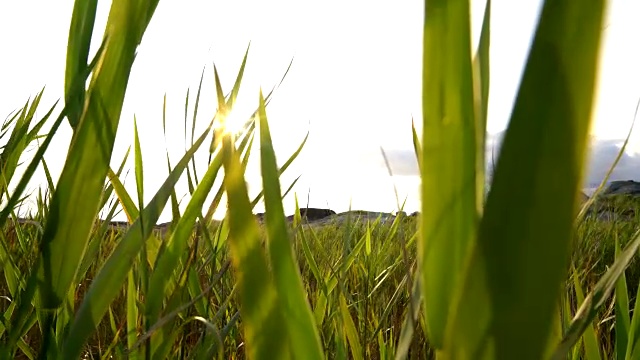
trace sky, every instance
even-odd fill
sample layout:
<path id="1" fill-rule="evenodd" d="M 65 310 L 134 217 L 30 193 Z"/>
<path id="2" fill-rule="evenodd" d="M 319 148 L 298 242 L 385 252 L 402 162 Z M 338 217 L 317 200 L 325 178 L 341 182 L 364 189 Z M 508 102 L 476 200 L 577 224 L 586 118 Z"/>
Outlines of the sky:
<path id="1" fill-rule="evenodd" d="M 330 0 L 319 3 L 280 0 L 262 1 L 162 0 L 157 9 L 138 50 L 124 104 L 112 162 L 116 167 L 133 141 L 133 115 L 139 125 L 145 172 L 145 202 L 150 200 L 167 175 L 165 154 L 167 150 L 174 165 L 185 150 L 184 117 L 185 95 L 190 88 L 189 127 L 198 83 L 203 75 L 203 86 L 196 127 L 202 131 L 215 112 L 213 64 L 217 67 L 226 93 L 232 86 L 246 48 L 251 43 L 244 79 L 234 115 L 243 120 L 256 107 L 260 88 L 266 93 L 278 83 L 293 58 L 292 68 L 266 109 L 280 165 L 285 161 L 309 132 L 309 139 L 300 157 L 281 179 L 283 189 L 300 176 L 294 190 L 302 206 L 328 207 L 338 212 L 354 209 L 391 212 L 397 211 L 394 184 L 407 212 L 419 210 L 419 182 L 411 137 L 411 120 L 421 121 L 421 77 L 423 0 L 397 1 Z M 66 46 L 73 1 L 24 0 L 0 3 L 0 48 L 3 52 L 0 80 L 0 114 L 5 117 L 46 85 L 40 116 L 62 95 Z M 640 2 L 633 0 L 611 0 L 604 28 L 600 70 L 592 132 L 593 137 L 587 184 L 597 181 L 611 162 L 632 121 L 640 90 L 640 21 Z M 540 0 L 494 0 L 492 9 L 491 68 L 488 131 L 493 142 L 506 127 L 541 5 Z M 61 172 L 71 134 L 66 123 L 45 156 L 55 180 Z M 640 138 L 637 130 L 615 177 L 640 179 Z M 102 35 L 111 2 L 100 1 L 94 35 L 94 52 Z M 472 26 L 477 44 L 485 1 L 472 1 Z M 246 176 L 252 196 L 260 190 L 259 162 L 252 162 Z M 162 131 L 162 102 L 167 95 L 167 137 Z M 124 178 L 126 188 L 135 194 L 135 180 L 132 172 Z M 381 154 L 382 147 L 388 155 L 394 176 L 389 176 Z M 285 199 L 285 212 L 293 212 L 293 196 Z M 184 180 L 178 187 L 178 196 L 189 194 Z M 34 180 L 33 189 L 45 179 L 40 171 Z M 199 165 L 200 175 L 206 168 L 206 156 Z M 168 221 L 171 216 L 167 208 L 160 220 Z"/>

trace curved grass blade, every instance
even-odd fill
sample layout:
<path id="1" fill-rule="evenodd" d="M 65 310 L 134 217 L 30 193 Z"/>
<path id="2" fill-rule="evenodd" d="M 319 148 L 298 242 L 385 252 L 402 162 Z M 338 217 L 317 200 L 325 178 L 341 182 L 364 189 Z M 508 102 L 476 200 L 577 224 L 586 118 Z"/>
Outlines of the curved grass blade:
<path id="1" fill-rule="evenodd" d="M 412 117 L 412 135 L 414 150 L 416 157 L 420 173 L 422 173 L 422 162 L 421 158 L 422 154 L 422 146 L 421 146 L 419 137 L 417 131 L 415 127 L 415 123 Z"/>
<path id="2" fill-rule="evenodd" d="M 640 294 L 640 287 L 638 287 L 636 294 L 633 312 L 634 315 L 630 321 L 630 325 L 628 327 L 628 334 L 626 340 L 627 342 L 625 359 L 630 359 L 635 360 L 640 359 L 640 314 L 640 301 L 638 301 Z M 624 313 L 623 317 L 626 315 L 628 321 L 628 305 L 627 307 L 620 310 Z M 624 279 L 624 271 L 621 275 L 621 280 Z M 618 328 L 616 323 L 616 332 L 619 332 Z M 626 288 L 626 281 L 625 283 L 625 290 Z M 618 259 L 619 255 L 615 258 Z M 617 287 L 615 291 L 618 291 Z M 627 320 L 627 324 L 629 324 Z"/>
<path id="3" fill-rule="evenodd" d="M 94 73 L 87 95 L 87 104 L 74 134 L 65 164 L 51 202 L 50 211 L 41 246 L 41 259 L 38 264 L 38 288 L 43 309 L 55 309 L 59 307 L 68 292 L 84 253 L 93 221 L 97 214 L 104 180 L 107 174 L 129 76 L 135 56 L 136 49 L 148 24 L 157 4 L 157 0 L 143 1 L 136 3 L 125 0 L 115 0 L 112 5 L 105 32 L 108 36 L 102 60 Z"/>
<path id="4" fill-rule="evenodd" d="M 289 358 L 291 345 L 279 296 L 267 266 L 267 260 L 263 251 L 260 239 L 259 229 L 250 205 L 239 156 L 230 137 L 226 135 L 222 140 L 223 161 L 225 173 L 224 180 L 224 186 L 227 192 L 228 200 L 227 216 L 229 223 L 229 238 L 228 242 L 233 265 L 235 270 L 239 294 L 240 310 L 244 326 L 244 334 L 247 358 L 256 359 Z"/>
<path id="5" fill-rule="evenodd" d="M 594 288 L 587 296 L 575 315 L 567 331 L 559 345 L 555 349 L 552 359 L 557 360 L 563 359 L 571 348 L 576 343 L 587 328 L 595 318 L 599 309 L 611 295 L 615 288 L 618 280 L 640 248 L 640 231 L 637 231 L 632 242 L 630 242 L 614 263 L 600 279 L 597 283 Z"/>
<path id="6" fill-rule="evenodd" d="M 166 296 L 165 291 L 174 271 L 187 248 L 188 244 L 188 239 L 193 230 L 193 227 L 206 199 L 212 188 L 222 164 L 222 156 L 219 151 L 211 163 L 201 182 L 197 187 L 182 216 L 178 221 L 173 232 L 167 241 L 165 250 L 158 259 L 150 280 L 149 285 L 145 310 L 146 316 L 150 323 L 155 323 L 159 315 L 163 300 Z"/>
<path id="7" fill-rule="evenodd" d="M 617 359 L 624 359 L 628 347 L 630 336 L 630 325 L 631 321 L 629 313 L 629 296 L 626 277 L 624 271 L 616 283 L 615 294 L 615 352 Z M 621 251 L 618 235 L 615 233 L 615 259 L 619 258 Z"/>
<path id="8" fill-rule="evenodd" d="M 139 210 L 135 204 L 116 173 L 115 174 L 111 168 L 109 168 L 107 175 L 120 202 L 128 219 L 129 223 L 133 223 L 137 219 L 139 215 Z"/>
<path id="9" fill-rule="evenodd" d="M 491 0 L 487 0 L 484 15 L 478 51 L 473 62 L 474 90 L 474 94 L 476 105 L 476 198 L 477 213 L 481 214 L 483 210 L 486 180 L 485 179 L 485 167 L 486 129 L 490 81 L 490 30 L 491 8 Z"/>
<path id="10" fill-rule="evenodd" d="M 64 358 L 77 358 L 85 342 L 107 310 L 109 305 L 120 291 L 120 287 L 124 282 L 134 260 L 142 249 L 161 213 L 184 169 L 188 166 L 188 162 L 205 140 L 211 129 L 211 123 L 194 145 L 180 160 L 148 205 L 141 211 L 141 215 L 132 225 L 99 271 L 91 284 L 83 301 L 77 313 L 63 347 Z"/>
<path id="11" fill-rule="evenodd" d="M 598 341 L 594 328 L 593 323 L 589 323 L 583 334 L 582 338 L 584 346 L 586 360 L 600 360 L 601 358 L 599 350 L 599 346 Z M 580 282 L 579 278 L 576 273 L 573 277 L 574 287 L 576 294 L 576 299 L 578 304 L 582 304 L 584 300 L 584 294 Z"/>
<path id="12" fill-rule="evenodd" d="M 357 360 L 364 359 L 362 349 L 354 322 L 349 312 L 348 308 L 344 294 L 340 294 L 339 299 L 339 306 L 343 324 L 345 333 L 348 341 L 351 346 L 351 354 L 353 358 Z"/>
<path id="13" fill-rule="evenodd" d="M 447 348 L 445 352 L 449 358 L 463 359 L 490 356 L 503 359 L 539 359 L 547 352 L 561 284 L 568 268 L 569 248 L 577 206 L 578 189 L 581 183 L 592 105 L 604 1 L 593 1 L 588 7 L 571 1 L 545 1 L 516 102 L 505 137 L 481 223 L 478 241 L 466 268 L 466 278 L 454 300 L 454 319 L 447 331 Z"/>
<path id="14" fill-rule="evenodd" d="M 282 166 L 278 171 L 278 175 L 280 176 L 284 173 L 294 160 L 298 157 L 307 141 L 309 136 L 309 132 L 308 131 L 305 137 L 299 146 Z M 252 208 L 256 206 L 264 194 L 264 189 L 259 192 L 259 193 L 254 199 L 251 204 Z"/>
<path id="15" fill-rule="evenodd" d="M 319 359 L 324 358 L 320 340 L 305 293 L 299 270 L 291 244 L 285 220 L 285 216 L 281 196 L 281 190 L 279 180 L 279 174 L 266 114 L 264 98 L 261 91 L 260 96 L 259 112 L 261 163 L 261 169 L 265 202 L 266 223 L 268 236 L 268 253 L 270 257 L 270 264 L 273 270 L 276 289 L 280 295 L 281 303 L 287 326 L 292 349 L 293 358 Z"/>
<path id="16" fill-rule="evenodd" d="M 602 180 L 599 185 L 594 192 L 590 197 L 583 205 L 577 217 L 576 223 L 583 221 L 589 209 L 603 190 L 607 184 L 609 179 L 615 168 L 624 154 L 634 127 L 635 123 L 637 119 L 638 111 L 640 107 L 640 97 L 637 102 L 633 120 L 628 132 L 627 136 L 616 157 L 614 161 L 611 165 L 605 176 Z"/>
<path id="17" fill-rule="evenodd" d="M 72 128 L 76 129 L 81 117 L 85 100 L 85 93 L 84 88 L 89 73 L 85 71 L 88 66 L 89 53 L 94 26 L 97 6 L 97 0 L 91 0 L 87 1 L 75 1 L 74 6 L 69 33 L 67 49 L 65 75 L 65 104 L 70 108 L 67 117 Z"/>
<path id="18" fill-rule="evenodd" d="M 404 320 L 400 334 L 395 356 L 395 360 L 406 359 L 410 348 L 418 320 L 420 308 L 420 304 L 422 299 L 422 291 L 420 281 L 420 277 L 415 276 L 411 292 L 411 296 L 410 300 L 412 305 L 410 308 L 413 312 L 408 312 Z M 409 274 L 404 278 L 409 279 Z"/>
<path id="19" fill-rule="evenodd" d="M 135 172 L 136 184 L 138 200 L 138 209 L 144 209 L 143 179 L 144 181 L 143 174 L 142 152 L 140 144 L 136 119 L 134 115 L 134 155 L 135 163 L 134 168 Z"/>

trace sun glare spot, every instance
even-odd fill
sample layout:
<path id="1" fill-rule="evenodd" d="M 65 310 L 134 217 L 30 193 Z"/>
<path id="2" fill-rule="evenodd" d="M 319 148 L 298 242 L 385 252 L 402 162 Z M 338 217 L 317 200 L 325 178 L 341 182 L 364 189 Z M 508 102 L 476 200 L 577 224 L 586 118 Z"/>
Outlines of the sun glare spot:
<path id="1" fill-rule="evenodd" d="M 241 133 L 249 119 L 245 112 L 236 109 L 226 114 L 218 113 L 217 118 L 214 124 L 214 129 L 218 132 L 224 135 L 230 134 L 234 137 L 236 137 Z"/>

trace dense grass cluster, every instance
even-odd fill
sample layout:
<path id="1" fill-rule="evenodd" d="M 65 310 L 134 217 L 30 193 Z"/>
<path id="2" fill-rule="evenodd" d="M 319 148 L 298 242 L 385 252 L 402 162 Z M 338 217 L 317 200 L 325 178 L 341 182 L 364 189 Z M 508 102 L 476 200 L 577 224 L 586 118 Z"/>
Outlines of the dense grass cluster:
<path id="1" fill-rule="evenodd" d="M 291 227 L 294 251 L 300 267 L 305 289 L 320 331 L 323 347 L 328 357 L 333 358 L 348 350 L 341 341 L 342 334 L 337 327 L 340 320 L 339 295 L 345 295 L 356 336 L 366 358 L 388 358 L 394 354 L 410 296 L 407 284 L 407 271 L 415 262 L 416 220 L 409 218 L 392 223 L 364 222 L 355 219 L 351 224 L 334 225 L 312 228 L 306 225 Z M 219 329 L 224 358 L 244 358 L 242 322 L 239 318 L 239 304 L 234 296 L 236 280 L 232 268 L 228 267 L 229 255 L 219 224 L 206 229 L 198 229 L 189 239 L 190 253 L 188 263 L 193 276 L 186 279 L 195 290 L 201 291 L 213 285 L 204 296 L 178 314 L 175 322 L 170 323 L 167 330 L 174 337 L 167 350 L 170 358 L 188 358 L 198 352 L 206 353 L 212 345 L 217 346 L 214 333 L 205 336 L 207 329 Z M 110 306 L 109 313 L 98 325 L 96 331 L 89 339 L 83 353 L 96 358 L 106 358 L 112 355 L 122 359 L 126 355 L 127 302 L 127 289 L 123 287 Z M 37 243 L 43 234 L 32 224 L 5 225 L 4 239 L 13 258 L 22 260 L 17 264 L 20 272 L 27 272 L 37 255 Z M 95 257 L 75 292 L 74 304 L 78 306 L 88 286 L 122 237 L 122 231 L 109 231 L 105 233 L 95 226 L 90 242 L 100 244 Z M 41 345 L 42 336 L 35 326 L 24 338 L 24 345 L 35 353 Z M 425 341 L 424 333 L 420 328 L 415 335 L 417 358 L 423 358 L 432 352 Z M 186 305 L 196 297 L 187 290 L 178 301 Z M 153 262 L 157 250 L 149 247 L 144 257 Z M 133 271 L 137 283 L 144 282 L 142 268 Z M 2 280 L 0 290 L 4 294 L 9 293 L 8 284 Z M 144 305 L 144 293 L 135 298 L 139 306 Z M 402 242 L 407 244 L 408 259 L 403 256 Z M 9 303 L 3 302 L 0 311 L 6 311 Z M 194 319 L 198 316 L 207 319 L 207 324 Z M 138 326 L 141 330 L 145 325 L 139 322 Z M 157 243 L 153 237 L 149 243 Z"/>
<path id="2" fill-rule="evenodd" d="M 380 359 L 393 358 L 411 296 L 407 274 L 415 269 L 417 217 L 397 217 L 393 222 L 363 221 L 356 216 L 350 223 L 315 227 L 302 223 L 290 225 L 293 247 L 307 296 L 319 328 L 323 347 L 328 358 L 337 358 L 340 354 L 350 352 L 342 341 L 342 331 L 335 322 L 339 321 L 339 296 L 344 294 L 363 358 Z M 162 314 L 176 319 L 167 329 L 174 335 L 166 356 L 173 358 L 192 358 L 194 354 L 215 348 L 212 335 L 206 336 L 207 330 L 218 329 L 224 358 L 244 358 L 242 323 L 239 316 L 239 304 L 233 296 L 236 282 L 233 269 L 229 267 L 230 256 L 223 237 L 225 232 L 220 223 L 215 222 L 209 228 L 196 228 L 189 238 L 188 266 L 194 271 L 192 287 L 207 290 L 202 298 L 193 301 L 196 296 L 187 291 L 179 302 L 188 306 L 176 314 Z M 630 221 L 599 221 L 589 217 L 577 226 L 573 264 L 582 289 L 592 289 L 615 259 L 616 239 L 623 247 L 629 242 L 640 225 L 640 217 Z M 124 358 L 127 353 L 125 328 L 128 320 L 127 289 L 123 288 L 110 305 L 109 314 L 98 325 L 83 350 L 84 356 L 96 358 Z M 2 240 L 20 273 L 26 273 L 37 257 L 37 244 L 42 236 L 42 228 L 36 223 L 11 223 L 5 224 Z M 110 230 L 97 220 L 91 234 L 90 244 L 97 244 L 96 253 L 75 293 L 74 304 L 78 306 L 88 286 L 122 237 L 124 230 Z M 595 317 L 594 328 L 604 358 L 614 358 L 615 338 L 614 301 L 610 298 Z M 433 358 L 435 352 L 425 336 L 424 318 L 421 314 L 412 341 L 410 359 Z M 42 334 L 35 326 L 24 337 L 23 350 L 32 349 L 22 354 L 17 354 L 17 358 L 27 358 L 41 346 Z M 640 279 L 640 264 L 635 257 L 626 272 L 629 298 L 633 301 Z M 160 240 L 171 235 L 158 233 L 147 241 L 150 245 L 143 257 L 151 263 L 155 260 Z M 576 309 L 576 293 L 570 278 L 566 282 L 566 300 L 574 313 Z M 624 211 L 640 209 L 637 202 L 618 197 L 614 200 Z M 11 293 L 6 277 L 0 284 L 0 293 Z M 136 283 L 144 281 L 144 273 L 136 269 Z M 137 306 L 144 306 L 144 294 L 138 294 Z M 2 313 L 8 310 L 9 301 L 4 301 L 0 307 Z M 206 323 L 197 321 L 196 316 L 208 319 Z M 329 295 L 325 296 L 323 287 L 328 286 Z M 144 324 L 138 323 L 137 328 L 142 329 Z"/>

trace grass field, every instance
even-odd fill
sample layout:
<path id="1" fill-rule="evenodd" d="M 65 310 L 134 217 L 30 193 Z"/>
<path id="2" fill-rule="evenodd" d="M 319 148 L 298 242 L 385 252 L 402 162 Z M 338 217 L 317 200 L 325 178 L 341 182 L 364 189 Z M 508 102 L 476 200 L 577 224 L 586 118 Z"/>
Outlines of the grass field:
<path id="1" fill-rule="evenodd" d="M 309 303 L 313 311 L 325 354 L 329 358 L 338 358 L 341 353 L 349 354 L 351 346 L 345 333 L 340 304 L 343 295 L 352 322 L 354 341 L 358 341 L 363 358 L 380 359 L 394 358 L 411 295 L 406 269 L 414 271 L 416 258 L 417 217 L 398 218 L 392 223 L 359 220 L 355 215 L 351 223 L 310 228 L 306 225 L 291 226 L 292 243 Z M 193 273 L 183 274 L 196 292 L 191 292 L 189 284 L 177 302 L 187 306 L 201 291 L 206 291 L 204 296 L 175 314 L 163 313 L 166 330 L 172 333 L 172 343 L 164 354 L 169 358 L 195 357 L 196 352 L 207 358 L 221 349 L 224 358 L 244 358 L 244 341 L 238 303 L 234 298 L 236 280 L 233 269 L 228 266 L 230 257 L 220 224 L 207 229 L 198 229 L 189 237 L 185 259 Z M 640 222 L 639 216 L 630 222 L 616 221 L 608 222 L 586 219 L 578 227 L 573 262 L 582 289 L 591 289 L 614 261 L 616 240 L 623 246 L 631 240 Z M 82 350 L 83 357 L 104 358 L 125 358 L 127 353 L 128 302 L 127 289 L 123 286 L 109 307 L 108 315 L 100 322 Z M 37 243 L 43 234 L 35 224 L 16 225 L 6 224 L 3 241 L 19 273 L 26 273 L 37 257 Z M 124 231 L 110 231 L 96 223 L 88 241 L 96 246 L 93 260 L 75 291 L 74 306 L 78 306 L 88 286 L 123 236 Z M 615 338 L 615 301 L 609 298 L 594 319 L 594 331 L 604 358 L 614 358 Z M 433 358 L 435 353 L 425 336 L 425 318 L 421 315 L 408 353 L 411 359 Z M 42 343 L 42 334 L 35 324 L 24 336 L 21 349 L 35 355 Z M 640 281 L 640 263 L 634 258 L 626 272 L 629 298 L 633 301 Z M 572 280 L 567 278 L 566 301 L 572 312 L 576 312 L 576 294 Z M 161 234 L 147 241 L 157 247 L 150 247 L 143 256 L 151 264 L 156 256 Z M 619 204 L 621 211 L 634 210 L 640 215 L 640 203 L 628 201 L 626 207 Z M 136 342 L 145 332 L 142 323 L 136 319 Z M 0 288 L 3 294 L 12 293 L 5 278 Z M 135 297 L 136 306 L 144 308 L 144 295 Z M 132 274 L 142 283 L 142 272 L 135 270 Z M 0 309 L 7 312 L 9 302 L 5 301 Z M 28 358 L 18 350 L 17 358 Z"/>
<path id="2" fill-rule="evenodd" d="M 416 218 L 397 218 L 393 224 L 355 223 L 307 229 L 296 216 L 291 227 L 286 223 L 282 200 L 293 184 L 281 184 L 280 178 L 304 147 L 304 140 L 294 154 L 275 154 L 266 110 L 273 92 L 256 94 L 256 111 L 237 134 L 229 132 L 225 121 L 233 109 L 243 78 L 247 54 L 232 86 L 222 86 L 215 68 L 216 114 L 206 114 L 209 126 L 200 134 L 194 133 L 183 157 L 175 164 L 167 160 L 168 177 L 151 198 L 143 186 L 145 175 L 138 130 L 135 126 L 132 161 L 137 191 L 129 193 L 120 180 L 126 159 L 112 159 L 116 132 L 121 131 L 119 119 L 137 49 L 159 0 L 113 0 L 101 45 L 93 59 L 88 56 L 98 1 L 76 1 L 71 16 L 62 106 L 40 104 L 41 92 L 8 118 L 1 128 L 0 225 L 2 229 L 0 295 L 0 359 L 24 358 L 37 359 L 113 358 L 390 359 L 564 359 L 639 358 L 640 317 L 635 315 L 640 270 L 636 256 L 640 242 L 637 216 L 628 222 L 597 222 L 580 212 L 580 197 L 597 73 L 605 2 L 545 1 L 487 196 L 484 152 L 490 79 L 489 64 L 491 1 L 487 2 L 479 45 L 472 53 L 468 0 L 425 0 L 421 127 L 413 127 L 413 143 L 421 174 L 421 215 Z M 62 173 L 54 182 L 42 157 L 62 123 L 74 130 Z M 35 197 L 34 224 L 12 225 L 36 168 L 44 169 L 48 182 Z M 249 156 L 259 157 L 263 191 L 255 198 L 249 197 L 244 176 Z M 106 225 L 117 209 L 122 209 L 131 225 L 117 233 Z M 154 229 L 165 206 L 172 210 L 171 227 L 162 237 Z M 186 177 L 191 192 L 185 209 L 178 206 L 177 182 Z M 209 157 L 206 172 L 196 173 L 195 154 L 203 152 Z M 256 222 L 252 209 L 261 200 L 265 206 L 264 226 Z M 220 225 L 211 225 L 214 212 L 226 206 L 226 217 Z M 185 98 L 185 109 L 204 101 L 198 95 Z M 25 149 L 37 142 L 37 151 L 25 160 Z M 195 120 L 185 114 L 185 128 L 195 128 Z M 629 199 L 619 201 L 619 206 L 636 207 Z"/>

